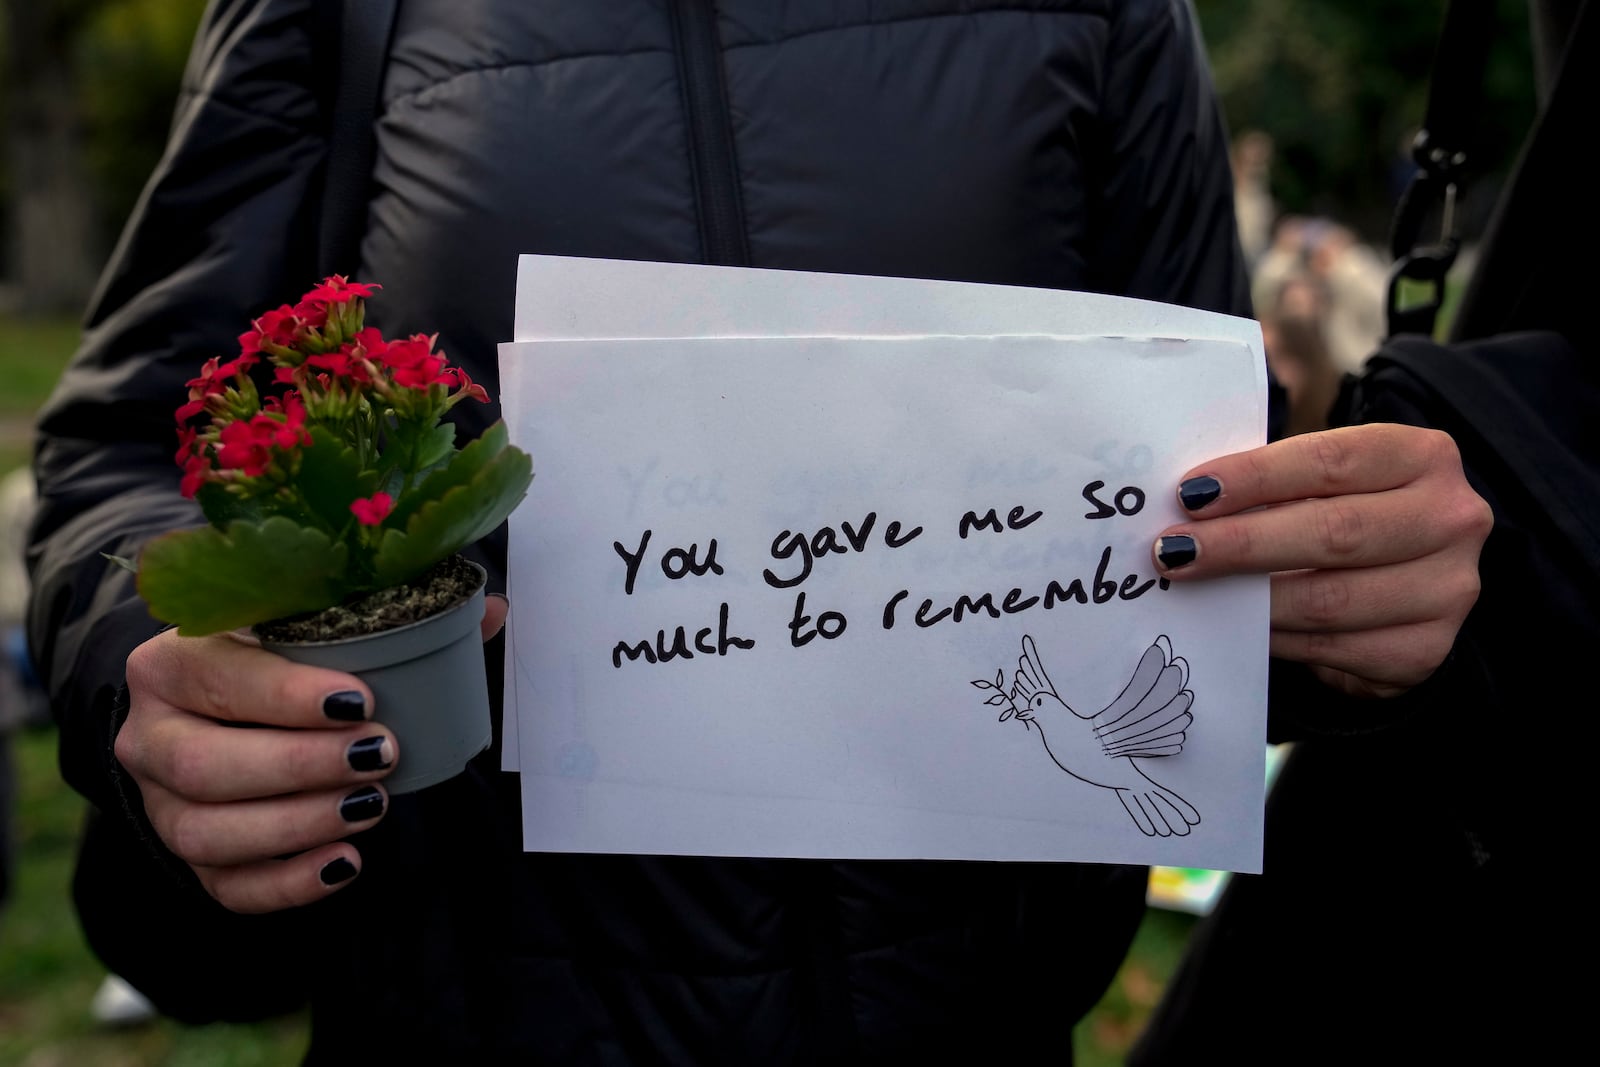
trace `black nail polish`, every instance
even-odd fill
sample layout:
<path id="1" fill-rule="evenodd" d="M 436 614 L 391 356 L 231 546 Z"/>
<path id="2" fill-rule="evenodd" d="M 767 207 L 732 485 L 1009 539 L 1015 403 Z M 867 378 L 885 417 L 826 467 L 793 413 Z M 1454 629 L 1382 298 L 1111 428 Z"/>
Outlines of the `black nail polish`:
<path id="1" fill-rule="evenodd" d="M 366 772 L 387 769 L 392 763 L 384 758 L 383 747 L 387 739 L 381 735 L 362 739 L 351 744 L 347 750 L 347 760 L 352 769 L 361 772 Z"/>
<path id="2" fill-rule="evenodd" d="M 1181 505 L 1188 511 L 1196 511 L 1211 503 L 1219 497 L 1222 488 L 1219 481 L 1212 476 L 1202 475 L 1185 480 L 1180 484 L 1178 492 Z"/>
<path id="3" fill-rule="evenodd" d="M 337 885 L 348 880 L 357 874 L 357 868 L 347 859 L 340 857 L 326 864 L 321 870 L 319 876 L 323 884 L 327 886 Z"/>
<path id="4" fill-rule="evenodd" d="M 374 787 L 368 786 L 351 793 L 342 800 L 339 807 L 341 817 L 347 822 L 354 823 L 376 818 L 382 814 L 384 809 L 384 797 L 381 791 Z"/>
<path id="5" fill-rule="evenodd" d="M 362 721 L 365 717 L 365 699 L 359 691 L 346 691 L 333 692 L 323 702 L 323 713 L 330 719 L 346 722 Z"/>
<path id="6" fill-rule="evenodd" d="M 1157 557 L 1162 566 L 1168 569 L 1176 569 L 1193 562 L 1197 556 L 1197 544 L 1191 536 L 1179 534 L 1159 538 L 1157 544 Z"/>

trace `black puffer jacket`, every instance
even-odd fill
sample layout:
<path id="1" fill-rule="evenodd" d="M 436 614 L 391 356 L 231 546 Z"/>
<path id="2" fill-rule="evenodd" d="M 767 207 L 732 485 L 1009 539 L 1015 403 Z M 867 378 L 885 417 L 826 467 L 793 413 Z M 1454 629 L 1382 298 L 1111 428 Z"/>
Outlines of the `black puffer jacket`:
<path id="1" fill-rule="evenodd" d="M 364 876 L 320 906 L 251 919 L 222 912 L 142 835 L 137 791 L 120 782 L 110 752 L 124 657 L 157 629 L 101 551 L 132 555 L 146 537 L 196 518 L 176 491 L 171 412 L 202 360 L 231 350 L 245 320 L 301 292 L 312 279 L 319 172 L 327 150 L 309 0 L 214 0 L 197 41 L 168 150 L 102 280 L 81 350 L 42 419 L 31 635 L 61 718 L 63 772 L 96 806 L 77 880 L 77 903 L 95 949 L 171 1014 L 190 1019 L 259 1015 L 313 998 L 315 1062 L 399 1050 L 402 1062 L 829 1063 L 980 1053 L 987 1062 L 1041 1042 L 1063 1063 L 1074 1023 L 1105 990 L 1142 912 L 1143 870 L 1071 865 L 786 862 L 523 855 L 518 848 L 516 777 L 498 773 L 495 751 L 459 780 L 395 802 L 387 819 L 363 838 Z M 443 348 L 493 388 L 496 342 L 510 337 L 516 254 L 534 252 L 959 279 L 1123 293 L 1236 313 L 1247 312 L 1223 135 L 1190 10 L 1182 0 L 841 0 L 825 4 L 641 0 L 595 3 L 405 0 L 397 20 L 381 95 L 373 194 L 365 214 L 359 277 L 384 284 L 373 318 L 389 334 L 439 329 Z M 464 432 L 475 433 L 498 414 L 492 405 L 463 406 Z M 503 585 L 503 543 L 491 539 L 480 554 Z"/>

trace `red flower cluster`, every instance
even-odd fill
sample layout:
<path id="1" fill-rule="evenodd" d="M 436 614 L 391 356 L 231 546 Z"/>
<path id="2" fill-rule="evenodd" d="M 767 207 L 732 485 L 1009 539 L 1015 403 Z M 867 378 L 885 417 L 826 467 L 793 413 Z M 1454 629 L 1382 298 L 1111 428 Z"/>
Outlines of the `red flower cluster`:
<path id="1" fill-rule="evenodd" d="M 239 420 L 226 424 L 220 432 L 217 459 L 220 468 L 242 470 L 248 477 L 258 477 L 265 472 L 272 459 L 273 450 L 288 451 L 298 446 L 310 446 L 312 437 L 305 428 L 306 411 L 298 396 L 289 392 L 281 404 L 281 412 L 264 410 L 247 421 Z"/>
<path id="2" fill-rule="evenodd" d="M 276 454 L 282 454 L 311 445 L 312 439 L 306 425 L 307 414 L 304 404 L 296 394 L 289 392 L 282 398 L 269 398 L 257 414 L 220 423 L 213 436 L 203 436 L 191 427 L 180 425 L 178 432 L 180 446 L 176 459 L 185 472 L 179 486 L 183 496 L 192 498 L 213 473 L 236 471 L 251 479 L 266 474 Z"/>
<path id="3" fill-rule="evenodd" d="M 313 349 L 320 349 L 331 319 L 337 321 L 354 301 L 371 297 L 381 286 L 370 283 L 351 283 L 343 275 L 332 275 L 304 295 L 297 304 L 280 306 L 253 321 L 251 330 L 239 335 L 241 353 L 246 356 L 264 352 L 290 359 L 297 348 L 309 346 Z"/>
<path id="4" fill-rule="evenodd" d="M 226 396 L 235 379 L 247 374 L 250 368 L 259 362 L 259 356 L 252 353 L 245 353 L 226 364 L 221 364 L 219 357 L 213 357 L 204 364 L 200 375 L 186 382 L 188 390 L 188 401 L 177 409 L 176 418 L 181 427 L 191 418 L 209 409 L 216 415 L 225 412 Z M 212 403 L 212 397 L 220 398 L 216 403 Z"/>
<path id="5" fill-rule="evenodd" d="M 188 384 L 188 401 L 177 409 L 179 448 L 176 458 L 184 473 L 179 487 L 186 497 L 194 497 L 205 483 L 216 483 L 251 496 L 267 491 L 291 491 L 300 451 L 313 444 L 309 424 L 323 426 L 365 458 L 379 453 L 388 420 L 431 426 L 453 405 L 465 399 L 488 401 L 487 392 L 434 348 L 436 337 L 419 334 L 397 341 L 386 341 L 376 328 L 364 326 L 364 302 L 381 286 L 330 275 L 295 303 L 269 311 L 252 321 L 252 328 L 239 336 L 240 354 L 226 363 L 214 356 Z M 350 509 L 363 526 L 379 525 L 394 507 L 387 493 L 354 499 Z M 262 402 L 250 372 L 263 362 L 273 367 L 273 383 L 286 389 Z M 203 414 L 210 420 L 198 429 L 190 422 Z"/>
<path id="6" fill-rule="evenodd" d="M 350 510 L 361 524 L 367 526 L 379 526 L 393 509 L 394 501 L 388 493 L 379 492 L 366 499 L 359 498 L 351 503 Z"/>

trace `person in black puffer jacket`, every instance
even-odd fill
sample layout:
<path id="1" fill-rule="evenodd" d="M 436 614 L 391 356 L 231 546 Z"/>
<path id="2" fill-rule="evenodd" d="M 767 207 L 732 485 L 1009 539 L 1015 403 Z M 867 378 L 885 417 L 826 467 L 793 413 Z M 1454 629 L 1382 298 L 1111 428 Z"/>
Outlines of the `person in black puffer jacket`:
<path id="1" fill-rule="evenodd" d="M 94 806 L 75 881 L 75 901 L 93 949 L 167 1014 L 188 1021 L 253 1018 L 312 1003 L 311 1064 L 390 1056 L 406 1063 L 739 1064 L 898 1062 L 917 1057 L 1071 1061 L 1071 1028 L 1106 990 L 1143 912 L 1145 870 L 1097 865 L 791 861 L 522 854 L 516 776 L 499 773 L 498 743 L 457 780 L 398 799 L 353 837 L 333 812 L 352 785 L 383 777 L 343 768 L 344 747 L 383 728 L 335 722 L 358 685 L 227 640 L 162 634 L 105 552 L 131 557 L 150 536 L 197 521 L 171 462 L 172 405 L 204 358 L 229 350 L 242 323 L 300 291 L 314 272 L 319 178 L 330 144 L 313 0 L 213 0 L 198 34 L 168 146 L 94 294 L 81 349 L 41 417 L 30 636 L 61 727 L 63 774 Z M 528 252 L 935 278 L 1109 292 L 1243 315 L 1250 309 L 1233 219 L 1226 141 L 1191 9 L 1184 0 L 851 0 L 823 5 L 659 0 L 580 4 L 405 0 L 383 67 L 370 198 L 360 230 L 360 277 L 383 283 L 386 334 L 439 330 L 441 347 L 494 393 L 497 342 L 510 337 L 516 256 Z M 1283 654 L 1340 668 L 1371 687 L 1415 685 L 1442 661 L 1465 606 L 1451 602 L 1407 661 L 1290 641 Z M 301 745 L 303 778 L 256 788 L 254 806 L 218 803 L 217 780 L 275 737 Z M 1270 559 L 1235 550 L 1219 532 L 1202 560 L 1159 559 L 1173 578 L 1326 564 L 1295 535 Z M 1425 515 L 1463 513 L 1447 451 L 1405 443 L 1429 479 Z M 234 703 L 234 716 L 318 731 L 230 731 L 188 709 L 196 686 Z M 278 837 L 285 804 L 326 799 L 317 841 Z M 1459 571 L 1477 559 L 1469 522 L 1421 540 Z M 504 588 L 504 535 L 476 547 L 495 588 Z M 495 404 L 454 410 L 467 437 L 498 417 Z M 1359 630 L 1397 622 L 1371 613 L 1298 629 Z M 1395 443 L 1341 437 L 1358 461 Z M 1238 491 L 1211 506 L 1225 514 L 1251 503 Z M 1238 487 L 1240 466 L 1206 468 Z M 174 775 L 173 740 L 193 758 Z M 496 693 L 501 650 L 486 650 Z"/>

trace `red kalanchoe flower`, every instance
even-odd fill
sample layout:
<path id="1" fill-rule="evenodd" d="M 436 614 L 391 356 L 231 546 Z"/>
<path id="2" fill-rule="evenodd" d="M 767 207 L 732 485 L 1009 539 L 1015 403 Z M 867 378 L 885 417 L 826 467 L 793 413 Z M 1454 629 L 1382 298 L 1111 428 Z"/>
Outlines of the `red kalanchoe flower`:
<path id="1" fill-rule="evenodd" d="M 204 411 L 206 406 L 204 398 L 192 400 L 180 406 L 176 411 L 175 415 L 177 423 L 181 426 L 190 419 Z"/>
<path id="2" fill-rule="evenodd" d="M 194 498 L 210 470 L 210 466 L 204 458 L 192 454 L 183 464 L 184 474 L 180 482 L 180 491 L 183 497 L 187 499 Z"/>
<path id="3" fill-rule="evenodd" d="M 367 526 L 380 525 L 393 509 L 394 503 L 390 495 L 383 492 L 379 492 L 367 499 L 357 499 L 351 503 L 350 510 L 361 524 Z"/>
<path id="4" fill-rule="evenodd" d="M 236 376 L 246 373 L 261 360 L 256 353 L 242 353 L 238 357 L 223 364 L 218 357 L 213 357 L 204 364 L 199 376 L 186 382 L 191 402 L 224 393 Z"/>
<path id="5" fill-rule="evenodd" d="M 327 372 L 336 378 L 352 377 L 360 371 L 359 364 L 352 360 L 349 346 L 345 346 L 338 351 L 313 355 L 307 358 L 305 366 Z"/>
<path id="6" fill-rule="evenodd" d="M 489 399 L 487 392 L 484 387 L 473 382 L 465 370 L 460 367 L 453 367 L 444 372 L 443 380 L 449 380 L 453 378 L 454 383 L 458 386 L 459 398 L 468 398 L 487 403 Z"/>
<path id="7" fill-rule="evenodd" d="M 220 432 L 217 459 L 221 468 L 241 471 L 250 478 L 264 474 L 270 463 L 274 432 L 279 424 L 274 420 L 267 418 L 270 428 L 261 426 L 261 415 L 248 421 L 240 420 L 227 424 Z"/>
<path id="8" fill-rule="evenodd" d="M 372 381 L 365 351 L 359 344 L 347 342 L 338 351 L 314 355 L 307 358 L 306 365 L 312 368 L 329 372 L 335 379 L 342 379 L 358 386 Z"/>
<path id="9" fill-rule="evenodd" d="M 286 304 L 267 312 L 252 322 L 253 329 L 239 336 L 242 355 L 251 355 L 261 352 L 264 342 L 287 350 L 294 347 L 301 322 L 293 307 Z"/>
<path id="10" fill-rule="evenodd" d="M 432 351 L 433 338 L 419 334 L 402 341 L 390 342 L 379 358 L 393 371 L 394 381 L 400 385 L 417 389 L 426 389 L 435 383 L 451 381 L 445 374 L 446 360 Z"/>
<path id="11" fill-rule="evenodd" d="M 231 361 L 214 366 L 212 373 L 212 384 L 217 385 L 211 392 L 219 392 L 226 388 L 235 377 L 246 373 L 261 360 L 257 353 L 242 353 Z"/>
<path id="12" fill-rule="evenodd" d="M 356 333 L 351 343 L 359 348 L 366 358 L 371 359 L 381 358 L 388 347 L 388 343 L 382 336 L 377 328 L 368 326 Z"/>
<path id="13" fill-rule="evenodd" d="M 179 446 L 173 461 L 180 466 L 185 466 L 189 458 L 198 452 L 195 446 L 198 438 L 198 431 L 193 428 L 180 425 L 177 430 Z"/>
<path id="14" fill-rule="evenodd" d="M 286 421 L 285 430 L 293 436 L 302 447 L 309 447 L 312 443 L 311 433 L 306 427 L 307 411 L 303 402 L 298 394 L 290 393 L 284 399 Z M 292 444 L 279 446 L 286 448 L 293 447 Z"/>
<path id="15" fill-rule="evenodd" d="M 296 318 L 306 331 L 321 331 L 326 328 L 328 321 L 328 304 L 303 300 L 292 309 Z"/>
<path id="16" fill-rule="evenodd" d="M 218 367 L 218 377 L 224 377 L 230 381 L 237 376 L 245 374 L 260 361 L 260 355 L 253 353 L 242 353 L 233 360 Z"/>
<path id="17" fill-rule="evenodd" d="M 307 414 L 306 409 L 298 394 L 290 391 L 280 403 L 278 397 L 270 398 L 264 406 L 264 413 L 254 416 L 250 421 L 253 431 L 261 438 L 270 439 L 270 443 L 279 450 L 287 451 L 297 446 L 311 446 L 312 438 L 305 426 Z M 282 421 L 275 417 L 281 415 Z"/>
<path id="18" fill-rule="evenodd" d="M 218 357 L 212 357 L 203 365 L 199 376 L 187 381 L 188 401 L 175 411 L 176 421 L 181 425 L 207 409 L 208 398 L 221 396 L 226 392 L 235 376 L 246 371 L 260 360 L 255 354 L 246 353 L 223 365 Z"/>
<path id="19" fill-rule="evenodd" d="M 213 356 L 202 365 L 200 375 L 186 382 L 191 401 L 224 391 L 225 385 L 217 373 L 221 364 L 220 357 Z"/>
<path id="20" fill-rule="evenodd" d="M 346 303 L 353 299 L 359 298 L 363 299 L 370 298 L 375 290 L 382 287 L 374 283 L 351 283 L 344 275 L 331 275 L 302 297 L 302 303 L 319 302 L 326 304 Z"/>
<path id="21" fill-rule="evenodd" d="M 213 380 L 216 369 L 222 364 L 219 356 L 212 356 L 202 365 L 200 374 L 186 382 L 186 386 L 191 390 L 205 386 Z"/>
<path id="22" fill-rule="evenodd" d="M 397 384 L 414 389 L 425 390 L 435 384 L 448 381 L 440 375 L 445 362 L 442 358 L 431 357 L 413 366 L 396 369 L 394 377 Z"/>
<path id="23" fill-rule="evenodd" d="M 285 304 L 274 310 L 266 312 L 254 322 L 257 330 L 266 338 L 278 344 L 288 347 L 294 343 L 299 324 L 295 316 L 293 307 Z"/>

